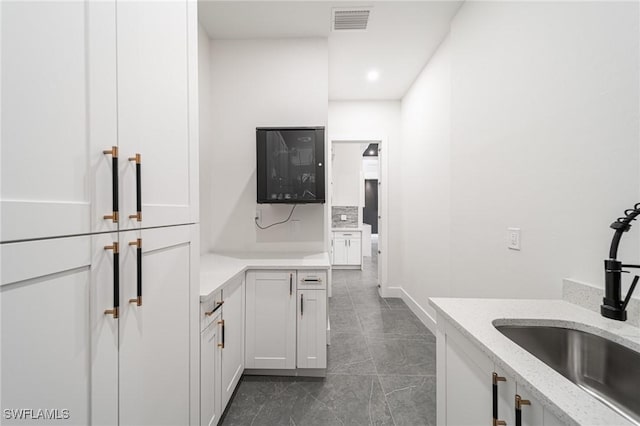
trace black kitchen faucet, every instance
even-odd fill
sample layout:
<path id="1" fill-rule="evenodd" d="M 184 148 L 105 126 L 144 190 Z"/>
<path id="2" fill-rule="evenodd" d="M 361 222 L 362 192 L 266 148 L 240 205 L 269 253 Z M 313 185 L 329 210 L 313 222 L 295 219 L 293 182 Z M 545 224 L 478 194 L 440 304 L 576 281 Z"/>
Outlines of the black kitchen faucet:
<path id="1" fill-rule="evenodd" d="M 610 248 L 609 259 L 604 260 L 605 268 L 605 295 L 601 309 L 601 315 L 607 318 L 622 321 L 627 321 L 627 316 L 626 307 L 637 284 L 640 278 L 637 274 L 633 280 L 628 292 L 624 300 L 621 299 L 621 281 L 622 273 L 627 273 L 621 268 L 640 268 L 640 265 L 624 264 L 617 259 L 617 253 L 621 238 L 623 233 L 628 231 L 631 227 L 631 223 L 640 213 L 640 203 L 636 203 L 634 208 L 625 210 L 625 216 L 619 218 L 609 226 L 615 231 Z"/>

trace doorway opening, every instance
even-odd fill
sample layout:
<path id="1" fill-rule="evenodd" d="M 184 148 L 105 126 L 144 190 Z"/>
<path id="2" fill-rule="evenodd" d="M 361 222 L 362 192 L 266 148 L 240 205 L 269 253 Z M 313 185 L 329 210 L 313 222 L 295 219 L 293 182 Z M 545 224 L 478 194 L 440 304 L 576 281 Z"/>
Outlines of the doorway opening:
<path id="1" fill-rule="evenodd" d="M 330 256 L 333 269 L 362 269 L 364 264 L 377 264 L 377 280 L 381 295 L 385 296 L 384 278 L 386 269 L 384 229 L 385 216 L 382 212 L 385 206 L 382 188 L 384 158 L 381 154 L 383 138 L 369 139 L 344 139 L 332 138 L 329 160 L 329 226 Z"/>

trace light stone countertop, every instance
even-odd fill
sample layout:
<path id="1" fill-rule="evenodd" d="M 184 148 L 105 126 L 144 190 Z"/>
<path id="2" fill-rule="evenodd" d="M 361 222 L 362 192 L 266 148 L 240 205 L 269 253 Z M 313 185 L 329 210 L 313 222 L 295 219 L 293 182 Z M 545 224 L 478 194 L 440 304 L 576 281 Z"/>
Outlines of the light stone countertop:
<path id="1" fill-rule="evenodd" d="M 362 227 L 355 227 L 351 228 L 332 228 L 331 231 L 334 232 L 362 232 Z"/>
<path id="2" fill-rule="evenodd" d="M 269 270 L 293 269 L 300 270 L 306 269 L 311 270 L 327 270 L 331 268 L 328 253 L 235 253 L 231 254 L 209 253 L 200 256 L 200 301 L 203 302 L 215 292 L 223 287 L 230 281 L 252 269 Z"/>
<path id="3" fill-rule="evenodd" d="M 551 413 L 567 424 L 592 425 L 629 425 L 633 424 L 561 375 L 499 332 L 493 325 L 550 325 L 587 331 L 607 338 L 635 350 L 640 352 L 640 328 L 634 327 L 626 323 L 607 319 L 596 313 L 562 300 L 461 299 L 451 298 L 430 298 L 430 305 L 434 307 L 439 318 L 443 318 L 457 329 L 494 362 L 499 365 L 520 384 L 524 385 L 536 399 L 540 400 Z"/>

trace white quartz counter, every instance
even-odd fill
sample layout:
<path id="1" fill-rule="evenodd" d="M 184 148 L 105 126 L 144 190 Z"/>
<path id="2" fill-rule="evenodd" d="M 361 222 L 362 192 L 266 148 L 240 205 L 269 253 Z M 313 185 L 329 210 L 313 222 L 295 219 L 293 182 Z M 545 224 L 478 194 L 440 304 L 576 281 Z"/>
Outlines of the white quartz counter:
<path id="1" fill-rule="evenodd" d="M 351 228 L 331 228 L 332 232 L 362 232 L 362 227 L 353 227 Z"/>
<path id="2" fill-rule="evenodd" d="M 539 400 L 545 404 L 554 415 L 567 424 L 594 425 L 628 425 L 633 424 L 558 373 L 500 333 L 493 324 L 530 325 L 551 325 L 582 330 L 597 334 L 622 344 L 640 352 L 640 328 L 634 327 L 626 323 L 607 319 L 593 312 L 562 300 L 520 300 L 431 298 L 430 303 L 436 310 L 439 318 L 443 317 L 496 363 L 523 385 Z"/>
<path id="3" fill-rule="evenodd" d="M 223 287 L 229 282 L 249 270 L 256 269 L 265 270 L 269 269 L 324 270 L 331 269 L 328 253 L 245 253 L 223 254 L 211 253 L 200 256 L 200 300 L 204 301 L 213 293 Z"/>

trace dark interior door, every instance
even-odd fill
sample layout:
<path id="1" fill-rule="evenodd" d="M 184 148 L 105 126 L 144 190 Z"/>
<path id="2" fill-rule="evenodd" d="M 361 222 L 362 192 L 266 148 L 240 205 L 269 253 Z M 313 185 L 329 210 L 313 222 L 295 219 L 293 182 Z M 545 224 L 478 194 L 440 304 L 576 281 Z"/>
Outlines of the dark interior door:
<path id="1" fill-rule="evenodd" d="M 378 179 L 367 179 L 365 182 L 365 206 L 363 210 L 363 222 L 370 225 L 372 234 L 378 234 Z"/>

